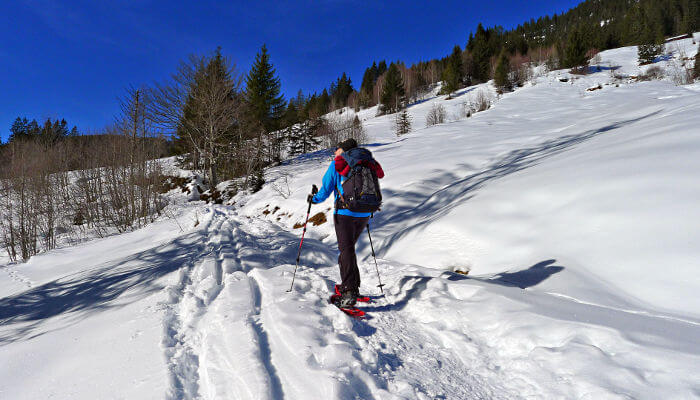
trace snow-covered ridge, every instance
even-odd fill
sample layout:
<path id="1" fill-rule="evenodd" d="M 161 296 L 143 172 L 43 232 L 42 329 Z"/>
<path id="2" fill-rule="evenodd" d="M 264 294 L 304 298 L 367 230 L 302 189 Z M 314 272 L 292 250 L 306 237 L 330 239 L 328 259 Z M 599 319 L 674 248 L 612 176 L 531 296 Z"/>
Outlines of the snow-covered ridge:
<path id="1" fill-rule="evenodd" d="M 374 297 L 365 321 L 353 321 L 325 301 L 338 276 L 333 222 L 309 227 L 293 294 L 287 293 L 301 230 L 292 228 L 306 216 L 305 197 L 313 183 L 318 183 L 330 160 L 329 150 L 301 156 L 267 171 L 265 187 L 259 193 L 238 195 L 232 207 L 188 203 L 173 216 L 141 230 L 43 254 L 24 265 L 0 266 L 0 397 L 16 399 L 48 398 L 297 399 L 636 398 L 696 398 L 700 392 L 696 373 L 700 360 L 700 325 L 697 262 L 700 257 L 697 172 L 700 168 L 700 86 L 675 86 L 672 78 L 642 83 L 618 77 L 639 75 L 634 48 L 601 52 L 602 71 L 578 77 L 561 70 L 542 74 L 532 84 L 500 97 L 492 108 L 466 119 L 461 111 L 472 95 L 490 87 L 466 88 L 449 100 L 440 95 L 409 107 L 415 131 L 398 139 L 391 131 L 392 116 L 376 117 L 376 109 L 359 111 L 370 140 L 368 145 L 387 173 L 382 185 L 386 204 L 372 221 L 372 233 L 386 294 L 379 297 L 376 274 L 365 235 L 358 245 L 364 292 Z M 679 57 L 692 57 L 697 47 L 687 39 L 675 42 L 683 50 L 656 64 L 671 74 Z M 448 122 L 425 128 L 425 117 L 434 103 L 445 106 Z M 332 221 L 330 201 L 311 209 Z"/>

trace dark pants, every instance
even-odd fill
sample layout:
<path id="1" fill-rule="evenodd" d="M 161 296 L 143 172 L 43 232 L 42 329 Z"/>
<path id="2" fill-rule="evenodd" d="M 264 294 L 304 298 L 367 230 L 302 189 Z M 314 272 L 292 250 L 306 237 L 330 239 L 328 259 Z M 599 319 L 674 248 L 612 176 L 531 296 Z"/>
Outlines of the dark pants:
<path id="1" fill-rule="evenodd" d="M 359 237 L 368 224 L 369 217 L 356 217 L 334 214 L 334 224 L 340 253 L 338 259 L 340 270 L 341 280 L 341 291 L 352 290 L 357 290 L 360 286 L 360 276 L 355 251 L 355 245 Z"/>

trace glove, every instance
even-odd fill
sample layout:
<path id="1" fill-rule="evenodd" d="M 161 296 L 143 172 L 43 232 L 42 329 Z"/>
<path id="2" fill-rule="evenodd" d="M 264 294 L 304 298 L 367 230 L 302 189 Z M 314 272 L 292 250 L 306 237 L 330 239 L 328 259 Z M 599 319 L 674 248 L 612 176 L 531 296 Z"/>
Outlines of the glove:
<path id="1" fill-rule="evenodd" d="M 313 194 L 309 194 L 307 198 L 307 202 L 312 204 L 314 203 L 313 200 L 314 195 Z"/>

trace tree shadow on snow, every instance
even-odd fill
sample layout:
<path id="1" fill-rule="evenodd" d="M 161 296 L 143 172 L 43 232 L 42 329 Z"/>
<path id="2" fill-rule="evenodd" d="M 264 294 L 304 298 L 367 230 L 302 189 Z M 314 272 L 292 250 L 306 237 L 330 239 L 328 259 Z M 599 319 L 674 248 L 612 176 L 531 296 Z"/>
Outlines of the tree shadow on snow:
<path id="1" fill-rule="evenodd" d="M 161 290 L 172 284 L 159 279 L 183 267 L 191 269 L 206 256 L 214 256 L 214 250 L 226 258 L 231 258 L 236 269 L 246 272 L 254 268 L 267 268 L 295 262 L 299 239 L 295 232 L 279 232 L 273 237 L 266 237 L 264 231 L 258 235 L 240 231 L 234 240 L 218 243 L 213 250 L 207 247 L 207 228 L 181 237 L 167 243 L 91 269 L 63 277 L 12 296 L 0 298 L 0 346 L 42 335 L 50 331 L 42 323 L 53 317 L 62 316 L 69 317 L 61 323 L 59 329 L 99 312 L 128 305 Z M 320 241 L 308 239 L 304 242 L 303 265 L 312 268 L 327 266 L 333 259 L 334 252 Z M 241 243 L 247 246 L 240 250 L 236 245 Z"/>
<path id="2" fill-rule="evenodd" d="M 406 307 L 409 301 L 418 299 L 423 291 L 427 288 L 428 282 L 433 279 L 445 279 L 449 281 L 459 281 L 470 280 L 510 287 L 516 287 L 523 289 L 535 286 L 539 284 L 553 275 L 565 269 L 564 267 L 553 265 L 557 260 L 551 259 L 539 262 L 525 269 L 513 272 L 503 272 L 488 278 L 476 277 L 472 277 L 447 271 L 439 276 L 435 277 L 415 275 L 402 277 L 396 284 L 400 289 L 401 296 L 395 303 L 378 306 L 361 307 L 368 312 L 400 311 Z"/>
<path id="3" fill-rule="evenodd" d="M 552 259 L 544 261 L 541 261 L 526 269 L 513 272 L 503 272 L 488 278 L 472 277 L 460 274 L 450 272 L 447 280 L 453 281 L 468 280 L 474 280 L 487 283 L 524 289 L 535 286 L 539 284 L 553 275 L 565 269 L 565 267 L 553 265 L 557 260 Z"/>
<path id="4" fill-rule="evenodd" d="M 163 289 L 163 283 L 157 282 L 159 278 L 178 269 L 184 265 L 194 261 L 192 254 L 198 254 L 203 248 L 203 234 L 197 233 L 184 236 L 168 244 L 150 249 L 114 263 L 60 278 L 18 294 L 0 299 L 0 324 L 7 327 L 11 324 L 19 324 L 11 331 L 0 336 L 0 346 L 29 337 L 35 337 L 47 332 L 40 332 L 33 334 L 46 319 L 65 314 L 85 316 L 89 313 L 123 306 Z"/>
<path id="5" fill-rule="evenodd" d="M 537 146 L 514 150 L 494 162 L 479 172 L 460 177 L 453 172 L 472 168 L 467 164 L 459 165 L 455 168 L 440 175 L 433 175 L 429 179 L 411 184 L 410 187 L 418 189 L 399 190 L 383 189 L 383 196 L 392 201 L 385 204 L 382 211 L 375 216 L 371 223 L 377 226 L 377 230 L 388 233 L 375 248 L 378 257 L 384 256 L 389 249 L 397 242 L 413 231 L 424 228 L 474 196 L 478 189 L 495 180 L 537 165 L 547 159 L 568 150 L 581 143 L 600 135 L 660 114 L 660 110 L 643 116 L 615 123 L 602 127 L 545 141 Z M 357 243 L 360 247 L 369 245 L 366 238 Z M 435 192 L 425 188 L 439 188 Z"/>

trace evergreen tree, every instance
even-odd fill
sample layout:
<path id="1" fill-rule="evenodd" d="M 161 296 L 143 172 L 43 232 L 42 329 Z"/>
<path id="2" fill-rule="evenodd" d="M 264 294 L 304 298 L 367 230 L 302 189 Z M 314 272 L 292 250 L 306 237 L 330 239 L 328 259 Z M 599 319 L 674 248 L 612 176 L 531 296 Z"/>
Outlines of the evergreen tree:
<path id="1" fill-rule="evenodd" d="M 395 112 L 403 106 L 405 93 L 403 82 L 400 71 L 395 63 L 391 63 L 387 71 L 382 92 L 380 97 L 381 107 L 381 111 L 384 113 L 391 113 Z"/>
<path id="2" fill-rule="evenodd" d="M 334 103 L 337 107 L 343 107 L 347 104 L 347 100 L 351 93 L 354 91 L 351 80 L 348 77 L 344 71 L 342 75 L 336 82 L 331 84 L 331 88 L 330 93 L 332 99 Z"/>
<path id="3" fill-rule="evenodd" d="M 586 45 L 582 34 L 580 28 L 575 28 L 569 36 L 565 50 L 564 63 L 564 67 L 571 68 L 581 71 L 589 64 L 586 55 L 588 49 Z"/>
<path id="4" fill-rule="evenodd" d="M 29 123 L 26 117 L 24 118 L 17 117 L 13 123 L 10 129 L 10 135 L 8 139 L 9 142 L 24 141 L 30 139 L 29 127 Z"/>
<path id="5" fill-rule="evenodd" d="M 476 82 L 487 82 L 490 78 L 490 60 L 493 54 L 489 43 L 491 34 L 491 32 L 485 30 L 482 24 L 480 23 L 477 28 L 476 33 L 471 41 L 471 51 L 474 65 L 473 72 L 473 80 Z"/>
<path id="6" fill-rule="evenodd" d="M 288 127 L 293 125 L 299 122 L 298 116 L 299 112 L 295 102 L 297 101 L 291 100 L 288 103 L 287 108 L 284 114 L 282 119 L 282 123 L 284 127 Z"/>
<path id="7" fill-rule="evenodd" d="M 664 48 L 663 41 L 663 36 L 660 25 L 656 24 L 650 10 L 642 8 L 639 4 L 635 9 L 635 13 L 638 19 L 635 23 L 636 29 L 639 35 L 638 40 L 639 44 L 638 49 L 638 60 L 640 65 L 652 64 L 656 58 L 663 53 Z M 655 10 L 656 14 L 661 11 Z"/>
<path id="8" fill-rule="evenodd" d="M 377 69 L 377 73 L 375 78 L 375 82 L 378 77 L 384 74 L 388 70 L 387 65 L 385 60 L 382 60 L 378 65 Z"/>
<path id="9" fill-rule="evenodd" d="M 451 94 L 458 90 L 460 87 L 460 82 L 459 75 L 457 72 L 453 63 L 448 63 L 446 68 L 443 70 L 442 77 L 443 85 L 441 91 L 441 93 L 448 95 L 448 98 L 451 98 Z"/>
<path id="10" fill-rule="evenodd" d="M 322 118 L 317 118 L 310 120 L 308 119 L 303 121 L 292 127 L 289 138 L 289 147 L 290 155 L 295 155 L 307 153 L 318 149 L 321 142 L 321 138 L 314 135 L 314 133 L 318 128 L 318 124 L 322 123 Z"/>
<path id="11" fill-rule="evenodd" d="M 360 106 L 366 107 L 371 105 L 372 94 L 377 77 L 377 67 L 376 62 L 373 62 L 372 66 L 366 69 L 364 73 L 360 90 L 359 99 Z"/>
<path id="12" fill-rule="evenodd" d="M 499 92 L 509 91 L 512 89 L 512 85 L 509 79 L 510 67 L 510 61 L 505 51 L 503 51 L 500 56 L 495 70 L 494 77 L 494 83 L 497 88 Z"/>
<path id="13" fill-rule="evenodd" d="M 442 93 L 450 95 L 454 92 L 462 87 L 463 73 L 462 52 L 460 46 L 455 46 L 452 53 L 447 61 L 447 65 L 442 75 L 442 78 L 444 85 L 442 89 Z"/>
<path id="14" fill-rule="evenodd" d="M 260 52 L 256 56 L 255 61 L 246 79 L 246 98 L 255 118 L 261 123 L 267 132 L 276 129 L 278 121 L 284 109 L 285 103 L 282 95 L 280 95 L 281 89 L 280 79 L 275 74 L 275 70 L 270 62 L 269 55 L 267 51 L 266 45 L 263 45 Z"/>
<path id="15" fill-rule="evenodd" d="M 41 127 L 36 120 L 28 121 L 26 117 L 22 118 L 17 117 L 13 123 L 10 130 L 9 142 L 18 141 L 37 141 L 50 146 L 55 144 L 59 141 L 70 135 L 78 135 L 75 125 L 69 132 L 67 123 L 65 119 L 58 120 L 58 119 L 52 121 L 49 117 Z"/>
<path id="16" fill-rule="evenodd" d="M 69 132 L 67 128 L 67 123 L 65 119 L 52 121 L 48 118 L 41 129 L 38 139 L 45 145 L 53 145 L 59 141 L 67 136 Z"/>
<path id="17" fill-rule="evenodd" d="M 317 104 L 317 110 L 316 108 L 317 114 L 315 115 L 319 117 L 329 112 L 330 102 L 331 104 L 331 99 L 326 89 L 324 89 L 322 93 L 318 98 Z"/>
<path id="18" fill-rule="evenodd" d="M 366 69 L 363 75 L 360 91 L 363 92 L 371 92 L 374 86 L 376 78 L 376 61 L 372 66 Z"/>
<path id="19" fill-rule="evenodd" d="M 412 120 L 405 107 L 400 112 L 396 115 L 394 123 L 394 130 L 397 136 L 400 136 L 409 133 L 412 129 Z"/>

